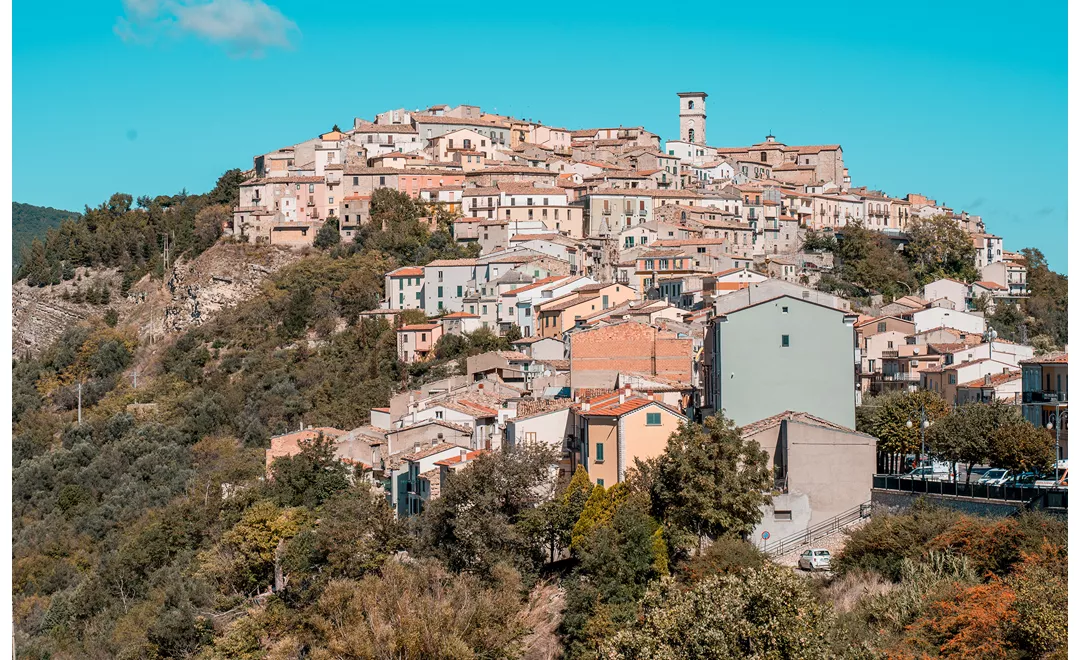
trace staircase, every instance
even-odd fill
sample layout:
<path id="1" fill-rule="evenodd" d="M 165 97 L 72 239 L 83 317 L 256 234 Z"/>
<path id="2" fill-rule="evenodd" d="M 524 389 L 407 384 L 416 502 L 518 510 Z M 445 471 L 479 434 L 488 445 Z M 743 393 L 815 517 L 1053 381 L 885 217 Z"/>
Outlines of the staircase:
<path id="1" fill-rule="evenodd" d="M 805 530 L 768 544 L 767 553 L 770 557 L 777 557 L 809 545 L 820 539 L 833 534 L 861 520 L 871 516 L 871 501 L 866 502 Z"/>

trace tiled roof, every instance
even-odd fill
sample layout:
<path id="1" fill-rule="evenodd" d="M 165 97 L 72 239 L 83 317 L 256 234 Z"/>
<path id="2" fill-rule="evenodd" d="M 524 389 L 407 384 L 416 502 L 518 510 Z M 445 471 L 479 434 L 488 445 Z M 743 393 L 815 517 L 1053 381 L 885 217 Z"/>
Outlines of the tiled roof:
<path id="1" fill-rule="evenodd" d="M 1068 352 L 1053 352 L 1042 356 L 1034 357 L 1030 359 L 1021 361 L 1020 365 L 1029 364 L 1068 364 Z"/>
<path id="2" fill-rule="evenodd" d="M 350 132 L 355 133 L 418 133 L 417 129 L 410 124 L 377 124 L 365 122 Z"/>
<path id="3" fill-rule="evenodd" d="M 757 433 L 778 425 L 784 420 L 798 421 L 841 431 L 852 432 L 854 430 L 804 412 L 798 412 L 789 410 L 740 427 L 741 435 L 745 436 Z"/>
<path id="4" fill-rule="evenodd" d="M 389 277 L 407 277 L 424 276 L 424 269 L 421 267 L 401 267 L 387 274 Z"/>
<path id="5" fill-rule="evenodd" d="M 565 279 L 569 276 L 550 276 L 538 280 L 528 285 L 507 291 L 500 295 L 506 296 L 515 295 Z"/>
<path id="6" fill-rule="evenodd" d="M 439 267 L 462 266 L 476 266 L 479 262 L 475 259 L 442 259 L 440 260 L 435 260 L 426 264 L 426 267 Z"/>
<path id="7" fill-rule="evenodd" d="M 1021 378 L 1021 373 L 1018 369 L 990 375 L 989 383 L 987 383 L 985 377 L 976 379 L 959 385 L 958 387 L 970 387 L 974 388 L 983 387 L 997 387 L 1004 384 Z"/>
<path id="8" fill-rule="evenodd" d="M 437 461 L 433 464 L 441 466 L 448 466 L 457 464 L 462 462 L 461 454 Z M 464 461 L 468 462 L 475 459 L 484 454 L 489 453 L 489 450 L 482 449 L 471 451 L 466 453 Z"/>
<path id="9" fill-rule="evenodd" d="M 973 286 L 979 286 L 986 289 L 993 290 L 1006 290 L 1006 287 L 994 282 L 988 281 L 977 281 L 973 282 Z"/>
<path id="10" fill-rule="evenodd" d="M 402 456 L 402 460 L 416 461 L 448 450 L 461 447 L 453 443 L 443 442 L 406 455 Z M 444 426 L 458 426 L 445 423 L 440 424 Z"/>
<path id="11" fill-rule="evenodd" d="M 671 413 L 681 417 L 685 416 L 660 402 L 652 399 L 635 396 L 625 399 L 620 404 L 618 396 L 620 392 L 615 392 L 613 398 L 599 405 L 590 404 L 590 411 L 580 411 L 581 416 L 610 416 L 619 417 L 636 411 L 648 406 L 656 405 Z"/>
<path id="12" fill-rule="evenodd" d="M 432 330 L 441 326 L 438 322 L 432 322 L 434 323 L 418 324 L 404 325 L 398 329 L 399 332 L 412 331 L 421 331 Z"/>

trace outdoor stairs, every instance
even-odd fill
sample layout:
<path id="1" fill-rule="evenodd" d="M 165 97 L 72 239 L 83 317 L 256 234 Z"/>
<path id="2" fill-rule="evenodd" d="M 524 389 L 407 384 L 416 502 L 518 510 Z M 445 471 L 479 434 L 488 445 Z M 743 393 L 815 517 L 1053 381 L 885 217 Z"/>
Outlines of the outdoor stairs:
<path id="1" fill-rule="evenodd" d="M 871 501 L 864 503 L 797 533 L 768 544 L 766 554 L 773 558 L 776 558 L 807 547 L 824 538 L 835 534 L 871 516 Z"/>

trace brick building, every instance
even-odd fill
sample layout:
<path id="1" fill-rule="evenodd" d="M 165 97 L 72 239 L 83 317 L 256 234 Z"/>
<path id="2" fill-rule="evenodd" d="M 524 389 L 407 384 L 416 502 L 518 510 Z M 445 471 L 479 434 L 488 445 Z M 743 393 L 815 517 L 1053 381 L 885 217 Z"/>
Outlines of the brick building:
<path id="1" fill-rule="evenodd" d="M 676 333 L 660 330 L 652 326 L 629 321 L 588 329 L 577 330 L 569 334 L 571 381 L 571 388 L 613 388 L 619 373 L 631 373 L 662 377 L 690 384 L 693 377 L 693 340 L 688 337 L 679 337 Z"/>

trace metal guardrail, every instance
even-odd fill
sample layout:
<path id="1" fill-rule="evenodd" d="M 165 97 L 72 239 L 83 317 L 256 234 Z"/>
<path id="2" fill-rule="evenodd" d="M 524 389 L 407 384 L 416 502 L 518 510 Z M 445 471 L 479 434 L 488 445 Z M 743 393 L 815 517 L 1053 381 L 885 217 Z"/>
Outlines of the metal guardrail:
<path id="1" fill-rule="evenodd" d="M 807 529 L 784 538 L 767 546 L 766 553 L 770 556 L 780 556 L 800 547 L 812 544 L 816 540 L 835 533 L 857 521 L 870 516 L 871 512 L 871 502 L 868 501 Z"/>
<path id="2" fill-rule="evenodd" d="M 1041 488 L 1030 486 L 997 486 L 982 484 L 907 478 L 890 475 L 873 475 L 873 488 L 877 489 L 945 497 L 960 497 L 1005 502 L 1021 503 L 1049 508 L 1067 508 L 1068 491 L 1063 489 Z"/>

